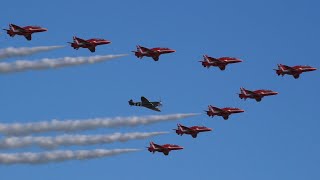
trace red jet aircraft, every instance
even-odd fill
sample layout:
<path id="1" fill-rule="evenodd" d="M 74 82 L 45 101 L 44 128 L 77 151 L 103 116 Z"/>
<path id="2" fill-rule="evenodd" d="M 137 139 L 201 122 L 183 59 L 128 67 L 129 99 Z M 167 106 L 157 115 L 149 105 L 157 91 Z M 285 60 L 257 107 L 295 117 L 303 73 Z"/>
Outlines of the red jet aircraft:
<path id="1" fill-rule="evenodd" d="M 150 49 L 145 47 L 139 46 L 139 44 L 137 47 L 137 51 L 131 51 L 135 53 L 135 56 L 141 59 L 145 56 L 150 57 L 152 57 L 154 61 L 158 61 L 159 60 L 159 56 L 162 54 L 172 53 L 176 51 L 175 50 L 167 48 L 162 48 L 158 47 Z"/>
<path id="2" fill-rule="evenodd" d="M 268 90 L 262 90 L 264 89 L 252 91 L 246 89 L 242 87 L 240 88 L 241 94 L 240 92 L 239 96 L 241 99 L 245 99 L 246 100 L 247 98 L 254 99 L 258 102 L 260 102 L 261 101 L 263 97 L 267 96 L 276 95 L 279 93 L 274 91 Z"/>
<path id="3" fill-rule="evenodd" d="M 99 39 L 95 38 L 86 40 L 79 38 L 75 36 L 73 38 L 73 42 L 67 42 L 71 44 L 71 48 L 72 47 L 77 50 L 80 48 L 88 48 L 91 52 L 95 52 L 96 46 L 101 45 L 108 44 L 112 42 L 104 39 Z"/>
<path id="4" fill-rule="evenodd" d="M 211 66 L 219 67 L 221 71 L 222 70 L 226 70 L 225 69 L 228 64 L 234 63 L 238 63 L 243 61 L 241 60 L 236 58 L 230 57 L 223 57 L 217 58 L 209 57 L 208 55 L 204 55 L 203 58 L 204 58 L 203 61 L 198 61 L 201 62 L 203 66 L 209 68 Z"/>
<path id="5" fill-rule="evenodd" d="M 184 148 L 182 147 L 177 145 L 169 144 L 159 145 L 152 142 L 150 142 L 150 146 L 148 147 L 147 147 L 149 151 L 155 153 L 157 150 L 157 152 L 161 152 L 165 155 L 168 155 L 171 150 L 180 150 Z"/>
<path id="6" fill-rule="evenodd" d="M 172 129 L 175 130 L 177 134 L 182 136 L 184 134 L 188 134 L 190 135 L 194 138 L 196 138 L 199 132 L 203 132 L 212 131 L 212 130 L 213 129 L 202 126 L 197 126 L 187 127 L 180 124 L 177 124 L 178 129 Z"/>
<path id="7" fill-rule="evenodd" d="M 218 116 L 222 116 L 226 121 L 229 117 L 229 115 L 236 113 L 240 113 L 244 112 L 244 110 L 237 108 L 228 107 L 224 108 L 218 108 L 211 105 L 209 105 L 208 108 L 210 110 L 206 111 L 206 112 L 209 117 L 212 116 L 210 117 Z"/>
<path id="8" fill-rule="evenodd" d="M 13 24 L 9 24 L 9 29 L 2 29 L 8 32 L 7 33 L 10 37 L 14 37 L 16 35 L 20 35 L 24 36 L 29 42 L 32 38 L 32 34 L 34 33 L 48 31 L 46 30 L 48 29 L 37 26 L 29 26 L 21 27 Z"/>
<path id="9" fill-rule="evenodd" d="M 302 74 L 304 72 L 315 71 L 316 69 L 316 68 L 309 66 L 304 66 L 300 65 L 291 67 L 286 65 L 280 64 L 278 64 L 278 69 L 274 69 L 278 75 L 278 76 L 282 75 L 283 76 L 286 74 L 291 75 L 296 79 L 298 79 L 301 73 Z"/>

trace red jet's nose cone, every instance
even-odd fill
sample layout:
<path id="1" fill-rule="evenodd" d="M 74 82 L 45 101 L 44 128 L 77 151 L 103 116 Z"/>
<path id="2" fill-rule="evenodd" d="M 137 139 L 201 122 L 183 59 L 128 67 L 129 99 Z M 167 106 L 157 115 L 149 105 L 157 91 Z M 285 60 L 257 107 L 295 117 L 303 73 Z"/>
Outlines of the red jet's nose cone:
<path id="1" fill-rule="evenodd" d="M 176 52 L 176 50 L 170 49 L 169 48 L 168 52 L 172 53 Z"/>
<path id="2" fill-rule="evenodd" d="M 104 40 L 101 42 L 104 44 L 110 44 L 111 42 L 112 41 Z"/>
<path id="3" fill-rule="evenodd" d="M 317 70 L 317 68 L 310 68 L 311 71 L 313 71 Z"/>
<path id="4" fill-rule="evenodd" d="M 244 61 L 240 59 L 234 59 L 230 62 L 239 63 Z"/>

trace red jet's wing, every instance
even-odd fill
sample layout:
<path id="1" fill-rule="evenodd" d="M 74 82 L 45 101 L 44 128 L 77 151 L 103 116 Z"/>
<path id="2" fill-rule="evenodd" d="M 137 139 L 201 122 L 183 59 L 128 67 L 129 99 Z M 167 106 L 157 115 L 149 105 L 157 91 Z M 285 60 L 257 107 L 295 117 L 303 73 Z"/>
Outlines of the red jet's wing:
<path id="1" fill-rule="evenodd" d="M 165 149 L 163 146 L 153 143 L 153 146 L 156 148 L 161 149 Z"/>
<path id="2" fill-rule="evenodd" d="M 211 106 L 209 107 L 216 111 L 220 111 L 220 112 L 224 110 L 221 109 L 216 107 Z"/>
<path id="3" fill-rule="evenodd" d="M 95 52 L 95 47 L 93 46 L 91 46 L 87 48 L 92 52 Z"/>
<path id="4" fill-rule="evenodd" d="M 211 62 L 222 62 L 220 60 L 209 56 L 207 56 L 208 61 Z"/>
<path id="5" fill-rule="evenodd" d="M 159 59 L 159 55 L 158 54 L 153 56 L 152 57 L 154 61 L 158 61 Z"/>
<path id="6" fill-rule="evenodd" d="M 145 47 L 140 46 L 138 47 L 142 50 L 140 51 L 147 52 L 153 52 L 151 50 Z"/>
<path id="7" fill-rule="evenodd" d="M 14 31 L 14 29 L 22 31 L 25 31 L 25 29 L 19 26 L 12 24 L 10 24 L 10 26 Z"/>
<path id="8" fill-rule="evenodd" d="M 76 37 L 75 39 L 79 42 L 77 43 L 81 43 L 85 44 L 90 45 L 91 43 L 83 39 Z"/>
<path id="9" fill-rule="evenodd" d="M 285 65 L 280 65 L 283 67 L 287 69 L 292 70 L 294 71 L 295 69 L 289 66 Z"/>
<path id="10" fill-rule="evenodd" d="M 193 131 L 194 130 L 190 128 L 182 125 L 179 126 L 183 129 L 185 129 L 189 131 Z"/>
<path id="11" fill-rule="evenodd" d="M 258 94 L 254 92 L 249 90 L 244 90 L 247 92 L 245 93 L 254 94 Z"/>
<path id="12" fill-rule="evenodd" d="M 25 34 L 24 36 L 29 42 L 32 38 L 31 34 Z"/>

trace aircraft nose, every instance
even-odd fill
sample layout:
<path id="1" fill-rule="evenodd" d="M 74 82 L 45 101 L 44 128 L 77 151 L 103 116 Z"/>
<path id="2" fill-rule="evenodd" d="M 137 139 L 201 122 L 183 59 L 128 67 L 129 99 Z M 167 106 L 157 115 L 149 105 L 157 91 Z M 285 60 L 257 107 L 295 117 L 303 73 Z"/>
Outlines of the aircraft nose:
<path id="1" fill-rule="evenodd" d="M 176 50 L 171 49 L 167 50 L 172 53 L 176 52 Z"/>
<path id="2" fill-rule="evenodd" d="M 103 40 L 102 43 L 105 44 L 110 44 L 112 42 L 108 40 Z"/>
<path id="3" fill-rule="evenodd" d="M 42 31 L 48 31 L 48 29 L 46 28 L 42 28 Z"/>

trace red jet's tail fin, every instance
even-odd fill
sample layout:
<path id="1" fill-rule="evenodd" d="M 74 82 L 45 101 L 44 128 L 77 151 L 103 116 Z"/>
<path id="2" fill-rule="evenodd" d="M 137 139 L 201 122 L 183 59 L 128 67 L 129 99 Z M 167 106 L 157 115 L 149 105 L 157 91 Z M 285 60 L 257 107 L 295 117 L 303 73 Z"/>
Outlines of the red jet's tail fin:
<path id="1" fill-rule="evenodd" d="M 242 87 L 241 86 L 240 90 L 242 94 L 247 95 L 246 90 Z"/>
<path id="2" fill-rule="evenodd" d="M 9 24 L 9 29 L 13 31 L 15 30 L 14 26 L 17 26 L 13 24 Z"/>
<path id="3" fill-rule="evenodd" d="M 210 62 L 208 56 L 209 55 L 203 55 L 204 61 L 209 63 Z"/>
<path id="4" fill-rule="evenodd" d="M 154 144 L 151 140 L 150 144 L 150 148 L 151 146 L 154 150 L 155 148 Z"/>
<path id="5" fill-rule="evenodd" d="M 137 47 L 137 51 L 141 53 L 143 52 L 140 45 L 135 46 Z"/>
<path id="6" fill-rule="evenodd" d="M 283 67 L 283 65 L 282 64 L 278 64 L 278 68 L 282 71 L 284 70 Z"/>
<path id="7" fill-rule="evenodd" d="M 73 36 L 73 40 L 75 44 L 76 42 L 77 46 L 79 43 L 76 36 Z"/>

